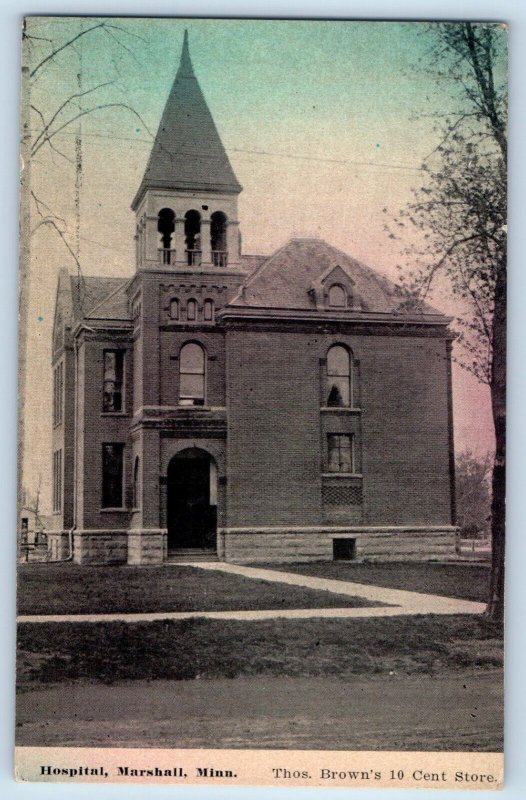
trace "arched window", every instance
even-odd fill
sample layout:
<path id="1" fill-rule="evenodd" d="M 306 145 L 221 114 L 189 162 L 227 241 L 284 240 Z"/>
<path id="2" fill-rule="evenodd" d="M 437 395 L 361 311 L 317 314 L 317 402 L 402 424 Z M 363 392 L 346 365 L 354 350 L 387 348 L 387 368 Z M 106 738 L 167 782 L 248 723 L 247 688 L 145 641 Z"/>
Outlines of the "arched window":
<path id="1" fill-rule="evenodd" d="M 347 304 L 346 292 L 342 286 L 338 284 L 335 284 L 330 287 L 329 292 L 329 306 L 334 307 L 341 308 L 345 308 Z"/>
<path id="2" fill-rule="evenodd" d="M 213 321 L 214 315 L 214 303 L 212 299 L 207 299 L 204 303 L 204 310 L 203 317 L 205 321 Z"/>
<path id="3" fill-rule="evenodd" d="M 187 258 L 188 265 L 201 265 L 201 215 L 197 210 L 193 209 L 186 212 L 185 217 L 185 222 L 184 226 Z"/>
<path id="4" fill-rule="evenodd" d="M 187 321 L 195 321 L 197 316 L 197 302 L 193 299 L 189 299 L 187 305 Z"/>
<path id="5" fill-rule="evenodd" d="M 352 359 L 349 351 L 341 345 L 334 345 L 329 350 L 327 354 L 327 365 L 326 374 L 327 378 L 326 389 L 326 404 L 330 407 L 346 407 L 352 405 Z"/>
<path id="6" fill-rule="evenodd" d="M 193 341 L 184 345 L 180 352 L 180 388 L 179 392 L 181 405 L 204 405 L 205 393 L 205 354 L 203 348 L 198 344 Z"/>
<path id="7" fill-rule="evenodd" d="M 173 320 L 178 320 L 179 318 L 179 301 L 175 298 L 170 301 L 170 318 Z"/>
<path id="8" fill-rule="evenodd" d="M 158 218 L 157 229 L 161 236 L 160 259 L 162 264 L 170 264 L 175 262 L 175 250 L 171 250 L 172 236 L 175 229 L 175 214 L 173 210 L 169 208 L 164 208 L 159 211 Z"/>
<path id="9" fill-rule="evenodd" d="M 225 267 L 227 263 L 227 217 L 225 213 L 221 211 L 215 211 L 210 218 L 211 222 L 210 226 L 211 242 L 212 263 L 217 267 Z"/>
<path id="10" fill-rule="evenodd" d="M 139 483 L 140 477 L 140 460 L 138 456 L 137 456 L 134 463 L 133 482 L 133 508 L 140 508 L 140 488 Z"/>

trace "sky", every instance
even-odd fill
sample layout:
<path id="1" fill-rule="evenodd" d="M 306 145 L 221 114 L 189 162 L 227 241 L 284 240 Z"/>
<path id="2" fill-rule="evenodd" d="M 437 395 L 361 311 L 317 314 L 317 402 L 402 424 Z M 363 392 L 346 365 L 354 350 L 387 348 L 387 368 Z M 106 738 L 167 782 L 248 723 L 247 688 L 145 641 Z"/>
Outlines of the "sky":
<path id="1" fill-rule="evenodd" d="M 73 93 L 88 93 L 65 105 L 58 119 L 66 120 L 83 109 L 95 109 L 52 139 L 60 154 L 44 144 L 31 161 L 31 185 L 45 215 L 52 211 L 68 245 L 78 255 L 83 275 L 130 276 L 134 270 L 134 215 L 129 206 L 142 177 L 155 132 L 178 65 L 184 30 L 188 29 L 193 67 L 243 191 L 238 202 L 244 253 L 269 254 L 293 236 L 318 236 L 395 280 L 403 244 L 390 239 L 384 225 L 411 199 L 411 191 L 422 184 L 421 162 L 438 144 L 432 114 L 452 103 L 446 89 L 416 65 L 430 46 L 421 23 L 221 20 L 115 19 L 113 28 L 91 30 L 36 72 L 31 81 L 32 129 L 36 136 L 40 112 L 47 121 Z M 26 390 L 26 432 L 24 485 L 33 492 L 41 475 L 43 508 L 50 507 L 51 389 L 50 347 L 58 269 L 77 269 L 62 239 L 48 226 L 40 226 L 31 238 L 31 271 L 29 307 L 30 356 Z M 455 365 L 453 377 L 456 449 L 485 454 L 493 444 L 488 390 Z M 72 37 L 98 23 L 96 19 L 32 18 L 28 21 L 29 43 L 24 54 L 31 68 Z M 450 296 L 440 286 L 431 299 L 445 314 L 457 313 Z M 82 164 L 80 178 L 75 171 L 75 136 L 80 137 Z M 32 227 L 41 220 L 33 204 Z"/>

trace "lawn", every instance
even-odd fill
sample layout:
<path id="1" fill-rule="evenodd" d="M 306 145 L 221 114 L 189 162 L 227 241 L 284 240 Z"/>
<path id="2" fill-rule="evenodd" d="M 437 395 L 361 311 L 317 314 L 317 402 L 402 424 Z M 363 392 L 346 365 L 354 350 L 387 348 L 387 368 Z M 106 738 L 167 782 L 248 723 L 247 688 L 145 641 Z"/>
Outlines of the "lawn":
<path id="1" fill-rule="evenodd" d="M 333 561 L 304 564 L 280 564 L 272 563 L 251 565 L 259 567 L 291 572 L 316 577 L 370 584 L 391 588 L 439 595 L 483 602 L 487 600 L 489 589 L 490 569 L 487 565 L 463 563 L 428 563 L 408 562 L 372 563 L 331 562 Z"/>
<path id="2" fill-rule="evenodd" d="M 34 614 L 61 614 L 131 612 L 198 611 L 352 607 L 378 606 L 383 604 L 343 595 L 249 578 L 240 576 L 179 565 L 155 567 L 99 566 L 82 566 L 69 564 L 38 564 L 20 565 L 18 575 L 18 611 L 19 615 Z"/>
<path id="3" fill-rule="evenodd" d="M 308 619 L 299 624 L 292 620 L 275 620 L 256 622 L 199 619 L 145 623 L 84 623 L 80 626 L 73 623 L 20 624 L 18 628 L 19 688 L 84 680 L 107 683 L 125 680 L 180 680 L 248 676 L 349 676 L 355 674 L 436 674 L 465 669 L 485 670 L 502 666 L 502 630 L 479 616 L 430 616 L 357 619 Z"/>

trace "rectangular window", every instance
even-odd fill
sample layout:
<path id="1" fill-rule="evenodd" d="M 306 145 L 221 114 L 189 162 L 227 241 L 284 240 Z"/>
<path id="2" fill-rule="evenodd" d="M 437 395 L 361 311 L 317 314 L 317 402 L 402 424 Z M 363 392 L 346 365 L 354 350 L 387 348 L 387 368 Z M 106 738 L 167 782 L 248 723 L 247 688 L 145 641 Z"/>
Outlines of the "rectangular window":
<path id="1" fill-rule="evenodd" d="M 123 506 L 124 448 L 124 444 L 118 443 L 104 443 L 102 446 L 102 508 L 122 508 Z"/>
<path id="2" fill-rule="evenodd" d="M 62 510 L 62 450 L 60 449 L 53 453 L 53 512 L 59 512 Z"/>
<path id="3" fill-rule="evenodd" d="M 330 472 L 343 473 L 354 473 L 354 437 L 349 434 L 328 434 L 328 469 Z"/>
<path id="4" fill-rule="evenodd" d="M 55 368 L 53 374 L 53 424 L 57 425 L 62 422 L 63 410 L 64 376 L 64 372 L 63 374 L 64 366 L 62 361 Z"/>
<path id="5" fill-rule="evenodd" d="M 109 413 L 123 411 L 123 387 L 124 365 L 124 351 L 120 350 L 104 350 L 103 357 L 103 411 Z"/>

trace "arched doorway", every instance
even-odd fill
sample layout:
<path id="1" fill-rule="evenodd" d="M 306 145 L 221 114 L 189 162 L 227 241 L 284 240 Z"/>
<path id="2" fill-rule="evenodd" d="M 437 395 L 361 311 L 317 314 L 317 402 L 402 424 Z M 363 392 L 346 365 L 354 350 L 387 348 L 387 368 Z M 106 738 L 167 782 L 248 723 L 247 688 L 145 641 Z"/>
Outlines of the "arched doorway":
<path id="1" fill-rule="evenodd" d="M 217 509 L 217 474 L 216 463 L 209 453 L 199 448 L 188 448 L 175 455 L 169 463 L 167 478 L 167 508 L 168 550 L 193 549 L 216 549 Z"/>

